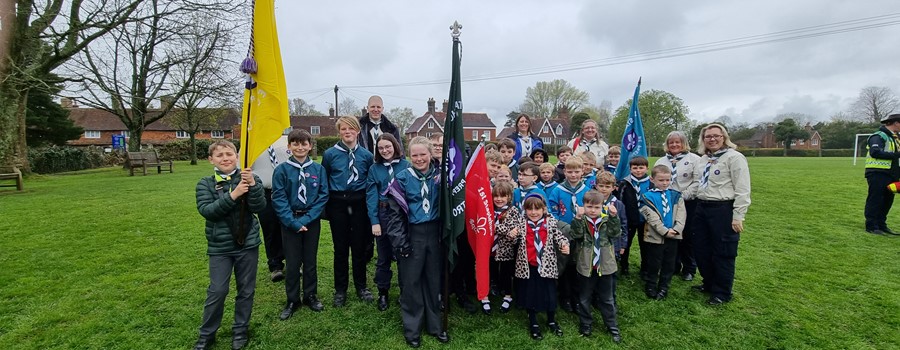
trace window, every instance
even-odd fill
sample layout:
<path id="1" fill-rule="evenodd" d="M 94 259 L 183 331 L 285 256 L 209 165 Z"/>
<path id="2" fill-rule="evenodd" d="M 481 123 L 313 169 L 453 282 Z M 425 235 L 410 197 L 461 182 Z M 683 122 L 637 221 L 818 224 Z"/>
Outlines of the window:
<path id="1" fill-rule="evenodd" d="M 84 137 L 87 138 L 99 138 L 102 136 L 101 135 L 100 131 L 92 130 L 86 130 L 84 134 Z"/>
<path id="2" fill-rule="evenodd" d="M 185 131 L 179 130 L 176 133 L 176 138 L 189 138 L 189 134 Z"/>
<path id="3" fill-rule="evenodd" d="M 799 144 L 801 145 L 805 145 L 805 140 L 799 140 Z"/>
<path id="4" fill-rule="evenodd" d="M 429 121 L 428 126 L 427 124 L 427 128 L 434 128 L 435 126 L 433 121 Z"/>
<path id="5" fill-rule="evenodd" d="M 562 126 L 561 124 L 558 124 L 555 131 L 556 135 L 562 135 L 563 131 Z"/>
<path id="6" fill-rule="evenodd" d="M 796 144 L 796 140 L 792 140 L 790 144 L 791 146 L 795 146 Z"/>
<path id="7" fill-rule="evenodd" d="M 811 141 L 811 145 L 816 146 L 818 145 L 818 139 L 814 138 Z"/>
<path id="8" fill-rule="evenodd" d="M 125 137 L 125 138 L 129 138 L 130 136 L 129 131 L 121 131 L 120 134 L 121 135 Z"/>
<path id="9" fill-rule="evenodd" d="M 316 125 L 310 127 L 310 131 L 311 135 L 319 135 L 320 133 L 320 126 Z"/>
<path id="10" fill-rule="evenodd" d="M 430 138 L 433 133 L 431 132 L 427 132 L 425 135 L 425 136 Z"/>
<path id="11" fill-rule="evenodd" d="M 225 132 L 221 130 L 215 130 L 211 131 L 211 137 L 214 138 L 224 138 L 225 134 Z"/>
<path id="12" fill-rule="evenodd" d="M 545 144 L 551 144 L 552 140 L 552 138 L 550 137 L 542 137 L 542 142 Z"/>
<path id="13" fill-rule="evenodd" d="M 473 141 L 477 141 L 478 139 L 478 130 L 473 130 L 472 133 L 472 139 Z"/>
<path id="14" fill-rule="evenodd" d="M 544 125 L 541 130 L 541 133 L 545 133 L 549 132 L 549 129 L 547 125 Z"/>

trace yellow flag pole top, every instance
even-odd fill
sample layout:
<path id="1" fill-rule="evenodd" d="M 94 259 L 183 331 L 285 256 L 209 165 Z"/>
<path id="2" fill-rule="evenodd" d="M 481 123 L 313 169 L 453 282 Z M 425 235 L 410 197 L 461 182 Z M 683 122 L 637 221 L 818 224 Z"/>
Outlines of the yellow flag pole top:
<path id="1" fill-rule="evenodd" d="M 241 64 L 240 71 L 246 75 L 245 89 L 243 105 L 240 141 L 242 168 L 248 167 L 251 160 L 255 159 L 282 135 L 284 130 L 290 127 L 287 92 L 274 13 L 274 0 L 254 0 L 253 5 L 253 14 L 251 36 L 247 56 Z"/>

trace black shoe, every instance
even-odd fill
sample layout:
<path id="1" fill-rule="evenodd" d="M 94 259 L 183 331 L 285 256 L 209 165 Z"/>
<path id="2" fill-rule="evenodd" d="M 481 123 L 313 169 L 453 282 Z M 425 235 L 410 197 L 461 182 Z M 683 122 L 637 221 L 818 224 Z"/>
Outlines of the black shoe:
<path id="1" fill-rule="evenodd" d="M 406 339 L 406 343 L 412 348 L 419 348 L 421 345 L 421 341 L 419 338 L 416 338 L 412 339 Z"/>
<path id="2" fill-rule="evenodd" d="M 575 310 L 574 309 L 571 302 L 567 299 L 566 299 L 562 301 L 561 306 L 562 309 L 567 312 L 572 312 Z"/>
<path id="3" fill-rule="evenodd" d="M 293 313 L 300 307 L 299 303 L 288 302 L 284 309 L 282 311 L 279 317 L 282 321 L 286 320 L 292 317 Z"/>
<path id="4" fill-rule="evenodd" d="M 370 290 L 367 288 L 363 288 L 359 290 L 357 290 L 357 295 L 361 301 L 368 302 L 372 302 L 374 301 L 374 297 Z"/>
<path id="5" fill-rule="evenodd" d="M 387 295 L 380 295 L 378 298 L 378 305 L 377 307 L 379 311 L 385 311 L 388 309 L 389 305 L 389 300 Z"/>
<path id="6" fill-rule="evenodd" d="M 434 334 L 435 338 L 441 343 L 447 343 L 451 340 L 450 339 L 448 332 L 444 331 L 442 331 L 437 334 Z"/>
<path id="7" fill-rule="evenodd" d="M 709 290 L 703 285 L 695 285 L 690 288 L 694 291 L 702 293 L 709 293 Z"/>
<path id="8" fill-rule="evenodd" d="M 342 307 L 346 305 L 346 293 L 341 293 L 339 292 L 334 294 L 333 306 L 336 307 Z"/>
<path id="9" fill-rule="evenodd" d="M 693 281 L 694 277 L 695 276 L 691 273 L 685 273 L 682 277 L 683 280 L 686 281 Z"/>
<path id="10" fill-rule="evenodd" d="M 563 336 L 563 332 L 559 325 L 555 322 L 550 322 L 552 323 L 548 323 L 548 327 L 555 335 L 559 337 Z"/>
<path id="11" fill-rule="evenodd" d="M 883 232 L 889 234 L 896 235 L 898 234 L 894 231 L 886 227 L 882 227 L 881 230 Z"/>
<path id="12" fill-rule="evenodd" d="M 309 309 L 315 312 L 320 312 L 324 310 L 324 306 L 320 300 L 314 295 L 312 295 L 305 299 L 304 302 L 307 306 L 308 304 Z"/>
<path id="13" fill-rule="evenodd" d="M 886 233 L 887 232 L 880 230 L 882 229 L 874 229 L 872 230 L 867 230 L 865 231 L 871 234 L 878 235 L 885 235 Z"/>
<path id="14" fill-rule="evenodd" d="M 542 340 L 543 338 L 541 331 L 539 326 L 535 325 L 530 326 L 531 337 L 532 339 L 537 340 Z"/>
<path id="15" fill-rule="evenodd" d="M 613 342 L 618 344 L 619 343 L 622 341 L 622 338 L 619 330 L 612 328 L 614 329 L 609 329 L 609 332 L 611 336 L 611 338 Z"/>
<path id="16" fill-rule="evenodd" d="M 273 282 L 278 282 L 284 280 L 285 277 L 283 272 L 280 270 L 275 270 L 270 273 L 270 280 Z"/>
<path id="17" fill-rule="evenodd" d="M 716 306 L 721 305 L 728 302 L 728 301 L 725 300 L 718 297 L 712 296 L 714 297 L 710 297 L 710 298 L 707 302 L 708 305 Z"/>
<path id="18" fill-rule="evenodd" d="M 504 297 L 500 307 L 500 313 L 505 313 L 509 312 L 512 306 L 513 299 Z"/>
<path id="19" fill-rule="evenodd" d="M 630 275 L 629 269 L 626 265 L 626 267 L 623 267 L 620 271 L 621 276 L 625 277 Z"/>
<path id="20" fill-rule="evenodd" d="M 239 350 L 244 348 L 247 344 L 249 340 L 249 338 L 247 334 L 239 334 L 233 336 L 232 345 L 232 350 Z"/>
<path id="21" fill-rule="evenodd" d="M 212 348 L 212 346 L 215 342 L 215 337 L 213 336 L 211 337 L 200 337 L 195 344 L 193 348 L 193 350 L 207 350 Z"/>
<path id="22" fill-rule="evenodd" d="M 652 299 L 656 299 L 657 293 L 657 291 L 652 288 L 645 288 L 645 294 L 648 298 Z"/>
<path id="23" fill-rule="evenodd" d="M 655 298 L 657 299 L 655 300 L 662 300 L 666 298 L 668 293 L 666 289 L 660 289 L 657 294 Z"/>
<path id="24" fill-rule="evenodd" d="M 581 324 L 579 328 L 579 332 L 582 336 L 586 337 L 590 337 L 592 334 L 592 327 L 589 325 L 585 324 Z"/>
<path id="25" fill-rule="evenodd" d="M 483 300 L 481 301 L 482 307 L 482 313 L 486 315 L 491 315 L 492 313 L 491 305 L 489 300 Z"/>

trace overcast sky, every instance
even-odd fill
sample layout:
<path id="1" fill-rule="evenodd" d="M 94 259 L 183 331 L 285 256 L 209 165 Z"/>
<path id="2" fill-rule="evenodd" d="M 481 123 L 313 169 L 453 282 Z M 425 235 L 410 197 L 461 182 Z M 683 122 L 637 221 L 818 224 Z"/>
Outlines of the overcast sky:
<path id="1" fill-rule="evenodd" d="M 448 27 L 457 19 L 462 25 L 463 61 L 461 69 L 463 78 L 577 63 L 741 38 L 871 17 L 900 13 L 900 2 L 888 0 L 858 2 L 798 0 L 722 1 L 575 1 L 337 1 L 319 2 L 280 0 L 276 2 L 276 17 L 290 98 L 301 97 L 325 112 L 334 99 L 333 86 L 360 86 L 450 80 L 451 39 Z M 592 105 L 610 99 L 614 110 L 630 98 L 639 75 L 643 77 L 642 90 L 660 89 L 682 97 L 693 119 L 706 122 L 726 113 L 735 121 L 757 122 L 771 120 L 777 113 L 802 112 L 823 121 L 838 111 L 846 110 L 864 86 L 886 86 L 900 93 L 900 24 L 883 27 L 698 54 L 521 77 L 464 82 L 462 90 L 465 111 L 487 113 L 498 124 L 523 101 L 526 89 L 538 82 L 562 78 L 590 94 Z M 427 99 L 432 96 L 439 102 L 448 97 L 449 83 L 421 86 L 346 88 L 341 95 L 356 99 L 361 108 L 370 94 L 383 95 L 385 108 L 411 107 L 417 116 L 425 112 Z M 876 22 L 861 22 L 831 29 L 842 29 Z M 900 21 L 897 16 L 879 22 Z"/>

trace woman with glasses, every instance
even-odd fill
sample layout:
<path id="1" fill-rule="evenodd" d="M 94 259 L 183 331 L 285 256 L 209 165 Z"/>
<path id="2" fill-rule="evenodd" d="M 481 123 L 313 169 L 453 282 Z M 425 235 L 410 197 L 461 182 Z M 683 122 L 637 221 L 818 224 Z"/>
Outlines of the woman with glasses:
<path id="1" fill-rule="evenodd" d="M 694 177 L 699 179 L 697 190 L 697 206 L 693 226 L 694 255 L 703 280 L 702 284 L 691 288 L 709 295 L 708 304 L 719 305 L 731 301 L 738 245 L 743 227 L 744 217 L 750 204 L 750 175 L 746 158 L 736 150 L 736 145 L 730 141 L 727 131 L 722 125 L 713 123 L 701 129 L 699 143 L 697 152 L 702 155 L 699 163 L 694 169 Z"/>
<path id="2" fill-rule="evenodd" d="M 573 154 L 580 154 L 587 150 L 596 156 L 596 165 L 598 169 L 602 169 L 605 163 L 605 159 L 609 149 L 609 145 L 600 138 L 596 121 L 588 119 L 582 123 L 580 136 L 579 136 L 568 142 L 567 146 L 573 150 Z"/>

